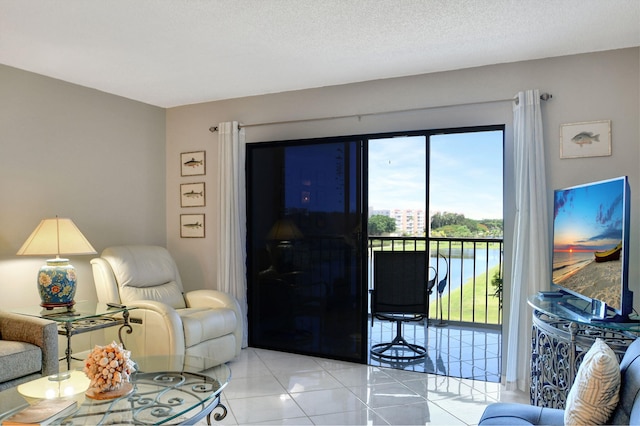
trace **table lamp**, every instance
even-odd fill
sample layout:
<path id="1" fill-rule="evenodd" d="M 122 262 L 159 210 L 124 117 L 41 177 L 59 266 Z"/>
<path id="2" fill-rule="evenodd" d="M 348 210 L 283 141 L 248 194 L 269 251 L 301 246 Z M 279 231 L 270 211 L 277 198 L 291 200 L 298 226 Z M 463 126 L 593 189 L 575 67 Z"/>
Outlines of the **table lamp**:
<path id="1" fill-rule="evenodd" d="M 47 309 L 58 307 L 73 307 L 76 288 L 76 271 L 67 258 L 60 258 L 60 255 L 74 255 L 97 254 L 95 250 L 76 226 L 71 219 L 56 217 L 42 220 L 19 250 L 16 255 L 57 255 L 52 259 L 48 259 L 46 264 L 40 268 L 37 280 L 37 286 L 41 299 L 41 305 Z"/>
<path id="2" fill-rule="evenodd" d="M 286 218 L 277 220 L 268 233 L 267 239 L 270 244 L 267 245 L 271 262 L 271 265 L 268 270 L 263 272 L 275 272 L 280 273 L 291 272 L 294 267 L 293 250 L 294 244 L 297 240 L 301 240 L 304 236 L 300 230 L 291 219 Z"/>

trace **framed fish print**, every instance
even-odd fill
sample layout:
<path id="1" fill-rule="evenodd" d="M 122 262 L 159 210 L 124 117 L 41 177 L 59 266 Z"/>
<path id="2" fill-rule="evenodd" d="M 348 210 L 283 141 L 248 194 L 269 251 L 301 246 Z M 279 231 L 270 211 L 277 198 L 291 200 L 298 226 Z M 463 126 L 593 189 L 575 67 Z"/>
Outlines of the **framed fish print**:
<path id="1" fill-rule="evenodd" d="M 180 214 L 180 234 L 181 238 L 205 238 L 205 214 Z"/>
<path id="2" fill-rule="evenodd" d="M 593 157 L 600 156 L 611 156 L 611 120 L 602 120 L 602 121 L 562 124 L 560 127 L 560 158 L 564 159 L 571 158 Z"/>
<path id="3" fill-rule="evenodd" d="M 196 152 L 189 152 L 181 153 L 181 176 L 185 176 L 206 175 L 206 164 L 205 151 L 198 151 Z"/>
<path id="4" fill-rule="evenodd" d="M 205 206 L 205 182 L 200 182 L 198 183 L 189 183 L 180 185 L 180 191 L 181 207 L 201 207 Z"/>

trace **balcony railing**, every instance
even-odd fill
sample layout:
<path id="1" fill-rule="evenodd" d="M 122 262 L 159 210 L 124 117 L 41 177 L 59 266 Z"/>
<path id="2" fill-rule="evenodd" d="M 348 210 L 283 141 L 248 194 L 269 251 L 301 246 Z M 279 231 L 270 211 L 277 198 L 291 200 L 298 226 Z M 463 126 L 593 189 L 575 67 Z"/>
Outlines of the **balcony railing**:
<path id="1" fill-rule="evenodd" d="M 497 287 L 498 282 L 501 283 L 503 263 L 503 239 L 499 238 L 383 237 L 368 237 L 369 254 L 369 289 L 373 288 L 373 251 L 428 251 L 430 255 L 430 280 L 437 274 L 436 286 L 429 298 L 429 312 L 430 322 L 437 325 L 446 323 L 493 328 L 499 328 L 502 323 L 502 286 Z M 439 293 L 437 284 L 446 277 L 446 286 Z"/>

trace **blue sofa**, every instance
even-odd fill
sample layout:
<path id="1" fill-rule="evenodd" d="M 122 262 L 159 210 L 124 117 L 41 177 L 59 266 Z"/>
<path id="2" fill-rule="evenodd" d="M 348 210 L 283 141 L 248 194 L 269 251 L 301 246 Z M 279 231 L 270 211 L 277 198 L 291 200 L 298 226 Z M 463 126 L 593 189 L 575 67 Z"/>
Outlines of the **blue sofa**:
<path id="1" fill-rule="evenodd" d="M 640 337 L 629 346 L 620 364 L 621 376 L 620 400 L 607 424 L 618 425 L 640 425 Z M 513 403 L 493 403 L 486 408 L 479 422 L 479 426 L 498 425 L 560 425 L 564 425 L 564 410 L 552 408 L 546 408 L 523 404 Z"/>

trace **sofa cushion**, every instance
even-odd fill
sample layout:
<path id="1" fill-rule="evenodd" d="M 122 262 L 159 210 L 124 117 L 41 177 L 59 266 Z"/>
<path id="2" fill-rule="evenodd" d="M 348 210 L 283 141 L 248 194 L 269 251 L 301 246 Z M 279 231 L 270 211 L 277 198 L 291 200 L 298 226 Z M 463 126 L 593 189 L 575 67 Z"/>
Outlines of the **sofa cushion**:
<path id="1" fill-rule="evenodd" d="M 234 311 L 226 308 L 215 309 L 205 308 L 188 308 L 176 310 L 182 321 L 185 338 L 185 345 L 187 348 L 199 343 L 233 333 L 237 325 L 237 319 Z"/>
<path id="2" fill-rule="evenodd" d="M 511 403 L 502 402 L 491 404 L 486 408 L 479 422 L 479 426 L 495 426 L 502 425 L 506 426 L 527 425 L 538 425 L 561 426 L 564 424 L 564 411 L 560 409 L 541 407 L 518 403 Z"/>
<path id="3" fill-rule="evenodd" d="M 565 408 L 564 419 L 566 425 L 601 425 L 607 421 L 616 407 L 619 399 L 620 381 L 620 366 L 616 355 L 610 347 L 601 339 L 596 339 L 592 346 L 584 356 L 579 368 L 574 382 L 568 394 Z"/>
<path id="4" fill-rule="evenodd" d="M 42 368 L 42 354 L 41 350 L 38 346 L 24 342 L 14 341 L 0 340 L 0 364 L 3 368 L 0 368 L 0 383 L 1 383 L 36 373 L 40 373 Z"/>

